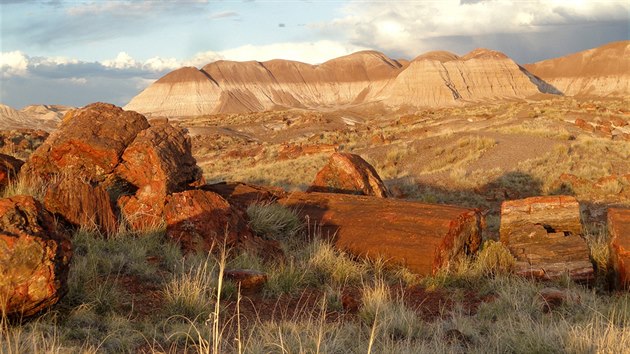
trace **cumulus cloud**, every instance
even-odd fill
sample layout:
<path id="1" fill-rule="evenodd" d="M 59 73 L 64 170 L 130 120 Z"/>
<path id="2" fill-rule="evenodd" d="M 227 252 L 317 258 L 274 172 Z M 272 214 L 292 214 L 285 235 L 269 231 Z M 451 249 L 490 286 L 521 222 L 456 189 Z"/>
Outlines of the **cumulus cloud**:
<path id="1" fill-rule="evenodd" d="M 28 68 L 29 62 L 28 58 L 25 54 L 20 51 L 13 51 L 9 52 L 4 52 L 0 53 L 0 71 L 1 77 L 20 76 L 26 75 Z"/>
<path id="2" fill-rule="evenodd" d="M 450 39 L 460 37 L 471 39 L 482 37 L 490 40 L 490 36 L 512 34 L 518 35 L 544 33 L 566 30 L 574 31 L 571 26 L 582 26 L 587 24 L 618 21 L 627 23 L 630 3 L 626 1 L 532 0 L 526 1 L 490 0 L 481 1 L 443 0 L 444 1 L 401 2 L 365 2 L 354 1 L 345 6 L 342 11 L 343 15 L 329 22 L 310 25 L 328 36 L 344 36 L 353 43 L 411 57 L 428 50 L 441 49 L 434 47 L 436 39 Z M 486 46 L 490 46 L 494 43 L 490 41 Z"/>
<path id="3" fill-rule="evenodd" d="M 181 66 L 180 62 L 173 58 L 154 57 L 142 62 L 135 59 L 125 52 L 121 52 L 113 59 L 100 62 L 88 62 L 66 57 L 31 57 L 19 51 L 0 53 L 0 71 L 3 77 L 38 77 L 70 80 L 75 83 L 80 83 L 80 81 L 70 79 L 94 76 L 116 78 L 141 78 L 154 79 L 168 72 Z"/>
<path id="4" fill-rule="evenodd" d="M 282 59 L 298 61 L 313 64 L 321 63 L 331 59 L 358 51 L 368 49 L 367 47 L 347 44 L 329 40 L 322 40 L 311 42 L 295 42 L 277 43 L 266 45 L 246 45 L 221 51 L 210 51 L 199 53 L 183 64 L 199 67 L 211 62 L 222 59 L 226 60 L 243 61 L 255 60 L 260 61 L 265 61 L 275 59 Z"/>

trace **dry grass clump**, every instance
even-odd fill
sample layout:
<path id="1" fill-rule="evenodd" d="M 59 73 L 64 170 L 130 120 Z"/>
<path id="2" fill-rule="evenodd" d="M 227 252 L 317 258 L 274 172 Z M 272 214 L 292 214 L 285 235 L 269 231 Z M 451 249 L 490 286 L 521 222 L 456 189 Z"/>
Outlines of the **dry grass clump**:
<path id="1" fill-rule="evenodd" d="M 10 180 L 9 184 L 4 189 L 0 190 L 0 198 L 8 198 L 19 195 L 28 195 L 32 196 L 36 199 L 42 201 L 48 188 L 48 186 L 54 182 L 53 180 L 49 181 L 44 181 L 38 178 L 21 174 L 17 178 Z"/>
<path id="2" fill-rule="evenodd" d="M 433 150 L 434 158 L 422 170 L 423 173 L 433 173 L 442 171 L 448 169 L 455 169 L 471 161 L 473 161 L 481 157 L 485 151 L 495 146 L 496 141 L 490 138 L 477 136 L 468 136 L 459 139 L 453 143 L 446 146 L 442 146 L 438 147 Z"/>
<path id="3" fill-rule="evenodd" d="M 263 204 L 252 204 L 247 209 L 247 213 L 249 220 L 249 224 L 253 231 L 262 236 L 273 239 L 289 238 L 293 237 L 302 230 L 302 223 L 300 219 L 292 210 L 277 203 L 267 203 Z"/>
<path id="4" fill-rule="evenodd" d="M 515 266 L 516 260 L 507 248 L 503 243 L 491 240 L 485 241 L 481 250 L 477 256 L 474 266 L 477 271 L 484 275 L 491 275 L 506 274 L 511 272 Z"/>
<path id="5" fill-rule="evenodd" d="M 202 165 L 205 178 L 209 181 L 241 181 L 255 184 L 279 186 L 289 190 L 297 189 L 305 189 L 312 181 L 319 170 L 326 162 L 329 156 L 328 154 L 316 154 L 299 157 L 291 160 L 274 161 L 260 161 L 256 165 L 249 167 L 226 170 L 228 171 L 215 170 Z"/>

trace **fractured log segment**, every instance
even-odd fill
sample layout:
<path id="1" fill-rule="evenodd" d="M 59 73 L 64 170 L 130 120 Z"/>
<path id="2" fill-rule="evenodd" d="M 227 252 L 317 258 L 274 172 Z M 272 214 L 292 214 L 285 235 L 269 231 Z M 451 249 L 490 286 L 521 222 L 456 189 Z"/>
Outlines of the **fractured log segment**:
<path id="1" fill-rule="evenodd" d="M 580 210 L 578 201 L 570 196 L 544 196 L 502 202 L 501 214 L 500 241 L 506 245 L 516 260 L 515 272 L 520 275 L 548 280 L 558 278 L 566 274 L 575 281 L 586 282 L 594 279 L 594 270 L 589 257 L 589 250 L 585 241 L 581 236 Z"/>
<path id="2" fill-rule="evenodd" d="M 503 201 L 501 209 L 501 216 L 500 235 L 509 235 L 512 231 L 517 229 L 524 224 L 539 224 L 551 231 L 556 230 L 570 233 L 576 235 L 582 234 L 582 227 L 580 217 L 580 210 L 579 203 L 573 196 L 539 196 L 516 200 Z"/>
<path id="3" fill-rule="evenodd" d="M 459 257 L 477 252 L 481 241 L 481 233 L 483 218 L 479 210 L 445 205 L 434 205 L 416 202 L 365 196 L 325 193 L 307 193 L 295 192 L 277 201 L 281 204 L 295 209 L 312 224 L 316 223 L 321 226 L 323 235 L 331 238 L 337 248 L 345 250 L 355 255 L 372 258 L 381 257 L 389 261 L 404 265 L 419 275 L 430 275 L 447 266 Z"/>
<path id="4" fill-rule="evenodd" d="M 610 258 L 615 274 L 615 285 L 619 288 L 624 288 L 630 290 L 630 209 L 609 208 L 608 213 L 608 227 L 610 238 Z"/>

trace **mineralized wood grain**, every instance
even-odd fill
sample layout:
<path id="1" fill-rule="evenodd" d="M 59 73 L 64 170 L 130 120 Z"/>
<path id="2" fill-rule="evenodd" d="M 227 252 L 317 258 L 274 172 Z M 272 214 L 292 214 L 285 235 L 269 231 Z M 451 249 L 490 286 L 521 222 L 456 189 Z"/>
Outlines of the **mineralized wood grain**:
<path id="1" fill-rule="evenodd" d="M 589 249 L 581 234 L 580 210 L 578 201 L 572 196 L 546 196 L 506 201 L 502 205 L 501 215 L 500 238 L 517 260 L 515 272 L 521 275 L 544 279 L 556 279 L 567 273 L 574 281 L 588 281 L 593 279 L 594 275 L 593 267 L 589 257 Z"/>
<path id="2" fill-rule="evenodd" d="M 380 257 L 393 262 L 404 265 L 414 272 L 421 275 L 430 275 L 442 268 L 446 267 L 458 257 L 476 252 L 481 242 L 481 230 L 483 219 L 478 210 L 446 205 L 433 205 L 408 201 L 353 195 L 326 193 L 309 193 L 295 192 L 277 201 L 283 205 L 296 209 L 301 215 L 308 219 L 310 225 L 321 225 L 323 235 L 332 238 L 336 246 L 358 256 L 364 256 L 374 258 Z"/>
<path id="3" fill-rule="evenodd" d="M 100 185 L 94 186 L 89 182 L 77 177 L 63 176 L 64 177 L 52 184 L 48 189 L 45 196 L 44 203 L 46 209 L 61 216 L 75 226 L 79 226 L 89 228 L 96 227 L 98 230 L 107 235 L 114 235 L 118 230 L 118 224 L 117 219 L 110 196 L 106 189 Z"/>
<path id="4" fill-rule="evenodd" d="M 609 208 L 608 213 L 608 227 L 610 238 L 610 247 L 611 261 L 615 274 L 615 285 L 620 288 L 630 289 L 630 209 Z"/>

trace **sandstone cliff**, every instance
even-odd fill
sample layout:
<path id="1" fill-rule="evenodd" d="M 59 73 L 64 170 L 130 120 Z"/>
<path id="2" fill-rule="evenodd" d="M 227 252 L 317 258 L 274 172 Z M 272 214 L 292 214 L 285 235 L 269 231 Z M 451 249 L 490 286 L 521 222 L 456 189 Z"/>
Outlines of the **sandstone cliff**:
<path id="1" fill-rule="evenodd" d="M 566 95 L 573 96 L 625 96 L 630 95 L 630 40 L 610 43 L 597 48 L 587 50 L 562 57 L 542 61 L 523 66 L 529 71 L 551 84 Z"/>
<path id="2" fill-rule="evenodd" d="M 386 90 L 386 103 L 395 106 L 405 105 L 416 106 L 438 106 L 451 105 L 484 100 L 510 98 L 524 98 L 540 93 L 559 94 L 544 82 L 530 74 L 503 53 L 484 49 L 477 49 L 461 57 L 451 53 L 442 51 L 428 53 L 415 58 L 409 65 Z"/>
<path id="3" fill-rule="evenodd" d="M 402 106 L 418 107 L 452 105 L 495 99 L 512 98 L 525 98 L 540 93 L 561 94 L 557 90 L 533 75 L 502 53 L 479 48 L 462 57 L 446 52 L 431 52 L 420 56 L 410 62 L 394 60 L 377 51 L 364 51 L 331 60 L 319 65 L 313 65 L 285 60 L 235 62 L 222 60 L 208 64 L 199 70 L 192 68 L 182 68 L 167 74 L 130 101 L 125 109 L 155 116 L 196 116 L 205 114 L 250 112 L 292 108 L 330 108 L 368 103 L 381 103 L 394 108 Z"/>

